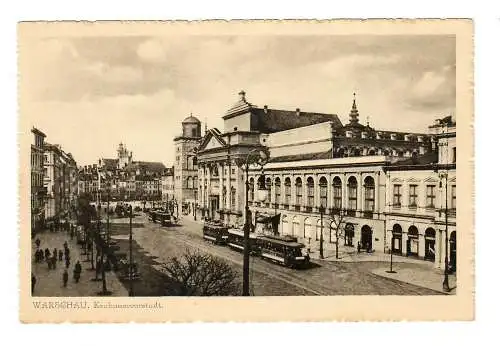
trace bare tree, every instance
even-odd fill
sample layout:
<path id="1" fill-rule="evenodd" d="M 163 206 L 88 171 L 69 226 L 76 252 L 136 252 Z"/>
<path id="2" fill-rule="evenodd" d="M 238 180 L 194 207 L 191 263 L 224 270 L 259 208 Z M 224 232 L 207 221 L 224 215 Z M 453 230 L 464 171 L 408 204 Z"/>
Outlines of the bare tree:
<path id="1" fill-rule="evenodd" d="M 199 251 L 192 252 L 188 250 L 180 258 L 176 257 L 171 258 L 163 267 L 166 273 L 174 282 L 175 295 L 184 296 L 220 296 L 239 295 L 240 291 L 239 285 L 236 280 L 237 276 L 237 272 L 227 263 L 221 259 L 212 255 L 198 252 Z"/>
<path id="2" fill-rule="evenodd" d="M 331 217 L 333 222 L 335 226 L 336 246 L 336 259 L 339 259 L 338 252 L 339 243 L 339 239 L 344 237 L 345 236 L 343 227 L 345 215 L 346 215 L 346 211 L 345 209 L 337 208 L 333 208 L 331 211 Z"/>

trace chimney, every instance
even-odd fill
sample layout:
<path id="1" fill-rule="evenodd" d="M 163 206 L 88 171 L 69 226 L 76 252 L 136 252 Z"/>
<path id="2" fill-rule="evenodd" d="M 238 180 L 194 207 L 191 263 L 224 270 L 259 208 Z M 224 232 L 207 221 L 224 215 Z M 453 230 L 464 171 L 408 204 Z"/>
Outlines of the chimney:
<path id="1" fill-rule="evenodd" d="M 264 105 L 264 113 L 267 114 L 268 112 L 268 105 Z"/>
<path id="2" fill-rule="evenodd" d="M 296 115 L 300 116 L 301 112 L 300 113 L 300 108 L 296 108 Z"/>

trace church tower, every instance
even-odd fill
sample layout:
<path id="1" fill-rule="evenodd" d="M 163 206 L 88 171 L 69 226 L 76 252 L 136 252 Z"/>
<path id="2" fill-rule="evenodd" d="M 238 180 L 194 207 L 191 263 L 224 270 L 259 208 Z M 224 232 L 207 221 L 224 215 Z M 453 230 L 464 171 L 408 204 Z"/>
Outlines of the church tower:
<path id="1" fill-rule="evenodd" d="M 131 163 L 132 159 L 132 152 L 129 152 L 123 143 L 120 143 L 118 149 L 117 148 L 118 165 L 118 169 L 122 169 L 130 163 Z"/>
<path id="2" fill-rule="evenodd" d="M 179 204 L 179 208 L 183 205 L 189 205 L 188 211 L 192 216 L 195 202 L 198 184 L 197 173 L 197 161 L 195 149 L 199 145 L 201 138 L 201 122 L 191 114 L 191 115 L 182 121 L 182 134 L 174 138 L 175 161 L 174 162 L 174 194 L 175 198 Z"/>

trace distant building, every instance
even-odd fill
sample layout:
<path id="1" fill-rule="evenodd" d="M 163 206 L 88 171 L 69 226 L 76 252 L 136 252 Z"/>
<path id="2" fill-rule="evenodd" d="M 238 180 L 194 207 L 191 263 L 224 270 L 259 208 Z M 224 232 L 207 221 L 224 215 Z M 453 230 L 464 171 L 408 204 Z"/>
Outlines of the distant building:
<path id="1" fill-rule="evenodd" d="M 201 122 L 195 117 L 191 115 L 183 120 L 182 125 L 182 134 L 174 138 L 175 157 L 174 168 L 174 177 L 175 199 L 180 206 L 187 212 L 191 213 L 195 209 L 195 204 L 200 204 L 197 202 L 198 170 L 197 154 L 195 150 L 200 145 L 201 135 Z"/>
<path id="2" fill-rule="evenodd" d="M 38 129 L 33 127 L 31 131 L 33 135 L 31 146 L 31 230 L 32 234 L 36 232 L 43 227 L 45 216 L 45 210 L 44 203 L 47 191 L 44 187 L 44 142 L 46 135 Z"/>
<path id="3" fill-rule="evenodd" d="M 120 143 L 117 150 L 117 158 L 113 159 L 107 158 L 101 158 L 97 164 L 81 167 L 78 174 L 79 178 L 79 193 L 89 193 L 94 201 L 105 201 L 108 197 L 108 193 L 111 200 L 161 200 L 161 176 L 165 168 L 164 163 L 158 162 L 134 161 L 132 151 L 129 151 L 123 143 Z"/>

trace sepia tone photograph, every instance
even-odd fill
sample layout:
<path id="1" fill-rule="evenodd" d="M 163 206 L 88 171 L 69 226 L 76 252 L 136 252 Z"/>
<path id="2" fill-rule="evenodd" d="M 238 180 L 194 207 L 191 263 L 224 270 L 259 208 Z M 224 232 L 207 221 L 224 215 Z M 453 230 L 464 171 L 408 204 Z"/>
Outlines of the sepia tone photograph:
<path id="1" fill-rule="evenodd" d="M 214 307 L 219 297 L 252 299 L 314 296 L 327 297 L 372 296 L 382 300 L 397 296 L 422 296 L 445 300 L 456 298 L 462 290 L 471 304 L 473 231 L 471 222 L 459 228 L 457 209 L 466 217 L 471 215 L 470 194 L 457 184 L 457 163 L 470 161 L 471 133 L 462 131 L 457 142 L 457 129 L 472 122 L 472 106 L 457 107 L 458 98 L 471 102 L 467 76 L 457 72 L 458 31 L 452 24 L 440 32 L 422 24 L 422 33 L 400 21 L 390 30 L 359 22 L 361 30 L 324 30 L 320 23 L 282 23 L 255 23 L 249 22 L 218 23 L 213 31 L 208 23 L 156 23 L 150 31 L 144 22 L 136 32 L 133 23 L 110 26 L 97 23 L 19 23 L 21 141 L 30 142 L 30 162 L 19 170 L 27 177 L 19 192 L 26 197 L 20 231 L 22 238 L 21 275 L 25 279 L 30 309 L 43 310 L 56 298 L 83 298 L 106 299 L 105 305 L 117 298 L 142 298 L 209 297 Z M 472 41 L 472 27 L 457 20 L 466 31 L 466 45 Z M 470 187 L 472 179 L 466 174 L 459 182 Z M 470 70 L 472 56 L 461 56 Z"/>

